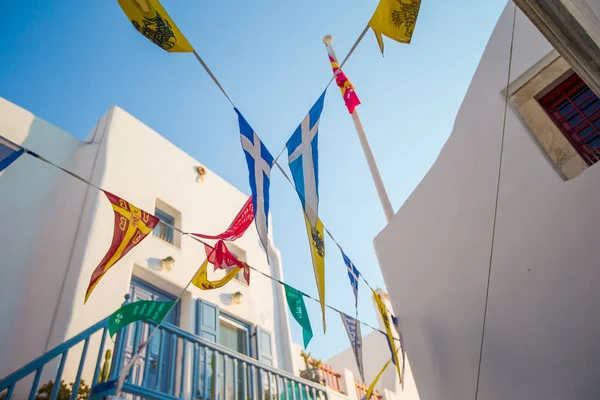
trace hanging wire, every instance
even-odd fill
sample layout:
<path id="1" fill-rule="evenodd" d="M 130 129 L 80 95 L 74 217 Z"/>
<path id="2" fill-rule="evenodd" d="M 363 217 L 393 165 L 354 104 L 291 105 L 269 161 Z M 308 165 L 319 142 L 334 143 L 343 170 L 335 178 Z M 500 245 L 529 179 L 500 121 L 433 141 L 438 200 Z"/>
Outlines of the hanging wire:
<path id="1" fill-rule="evenodd" d="M 503 120 L 501 137 L 496 188 L 491 240 L 490 249 L 487 283 L 482 329 L 477 375 L 475 400 L 478 399 L 482 359 L 487 316 L 491 276 L 492 272 L 493 258 L 495 243 L 495 239 L 500 188 L 501 176 L 502 169 L 505 137 L 509 92 L 513 54 L 517 8 L 515 3 L 513 13 L 511 39 L 510 43 L 507 75 L 506 82 L 504 108 Z"/>

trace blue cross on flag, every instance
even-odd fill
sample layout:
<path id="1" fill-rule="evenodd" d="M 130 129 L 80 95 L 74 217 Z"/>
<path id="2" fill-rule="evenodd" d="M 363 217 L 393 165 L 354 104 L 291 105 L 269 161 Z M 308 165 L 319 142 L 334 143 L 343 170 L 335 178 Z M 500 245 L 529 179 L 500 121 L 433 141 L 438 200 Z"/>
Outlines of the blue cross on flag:
<path id="1" fill-rule="evenodd" d="M 245 153 L 247 163 L 249 170 L 249 181 L 252 193 L 255 222 L 259 237 L 262 244 L 268 255 L 268 226 L 269 202 L 270 174 L 274 159 L 271 154 L 261 141 L 258 136 L 239 111 L 240 110 L 234 109 L 238 115 L 242 147 Z"/>
<path id="2" fill-rule="evenodd" d="M 340 248 L 345 263 L 346 265 L 348 274 L 355 298 L 355 307 L 357 307 L 358 301 L 358 279 L 360 274 L 359 272 L 352 262 Z"/>
<path id="3" fill-rule="evenodd" d="M 24 149 L 1 136 L 0 137 L 0 172 L 5 169 L 18 158 L 24 153 Z"/>
<path id="4" fill-rule="evenodd" d="M 288 160 L 290 169 L 292 173 L 297 192 L 301 201 L 307 218 L 312 227 L 316 229 L 318 215 L 318 127 L 321 114 L 323 109 L 324 99 L 326 91 L 324 91 L 317 101 L 312 107 L 309 112 L 287 142 L 286 146 L 288 150 Z"/>

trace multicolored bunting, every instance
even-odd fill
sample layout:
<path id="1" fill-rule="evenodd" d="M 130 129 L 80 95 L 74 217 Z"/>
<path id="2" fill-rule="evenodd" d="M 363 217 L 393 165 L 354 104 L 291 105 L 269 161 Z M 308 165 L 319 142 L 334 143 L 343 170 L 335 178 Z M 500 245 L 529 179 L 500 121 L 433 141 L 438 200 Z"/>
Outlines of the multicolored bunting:
<path id="1" fill-rule="evenodd" d="M 384 44 L 382 35 L 401 43 L 410 43 L 415 26 L 419 11 L 421 0 L 380 0 L 376 10 L 368 24 L 373 30 L 382 53 L 384 52 Z"/>
<path id="2" fill-rule="evenodd" d="M 358 286 L 360 273 L 359 272 L 352 262 L 340 248 L 345 264 L 346 264 L 348 275 L 353 291 L 355 299 L 355 308 L 359 307 L 358 306 Z"/>
<path id="3" fill-rule="evenodd" d="M 303 293 L 286 284 L 284 284 L 287 302 L 291 313 L 295 320 L 299 323 L 303 330 L 303 341 L 305 350 L 313 336 L 313 334 L 309 318 L 303 298 L 304 297 Z"/>
<path id="4" fill-rule="evenodd" d="M 241 237 L 246 231 L 253 221 L 254 219 L 253 197 L 251 195 L 225 232 L 218 235 L 209 235 L 194 233 L 190 235 L 206 239 L 216 239 L 233 241 Z"/>
<path id="5" fill-rule="evenodd" d="M 370 400 L 375 387 L 378 381 L 383 373 L 387 368 L 392 360 L 389 360 L 383 367 L 375 378 L 370 385 L 368 389 L 367 393 L 363 399 L 360 400 Z"/>
<path id="6" fill-rule="evenodd" d="M 362 336 L 361 331 L 360 324 L 358 320 L 340 312 L 340 315 L 347 332 L 356 361 L 358 370 L 363 382 L 365 381 L 364 374 L 364 367 L 362 353 Z"/>
<path id="7" fill-rule="evenodd" d="M 103 190 L 111 204 L 114 212 L 115 219 L 113 237 L 111 245 L 105 256 L 92 274 L 90 282 L 86 292 L 84 303 L 88 300 L 89 296 L 104 274 L 118 261 L 145 238 L 152 231 L 159 221 L 158 218 L 138 208 L 121 198 Z"/>
<path id="8" fill-rule="evenodd" d="M 334 55 L 331 50 L 330 46 L 326 46 L 328 51 L 329 58 L 333 71 L 337 85 L 340 89 L 346 106 L 350 114 L 352 114 L 357 106 L 361 104 L 361 103 L 356 93 L 353 85 L 345 74 L 340 68 L 338 63 Z"/>
<path id="9" fill-rule="evenodd" d="M 390 349 L 392 357 L 391 361 L 393 362 L 396 367 L 400 383 L 403 384 L 402 375 L 400 369 L 400 364 L 398 361 L 397 351 L 395 345 L 395 343 L 391 328 L 390 319 L 387 309 L 385 305 L 378 294 L 372 289 L 372 292 L 386 330 L 388 345 Z"/>
<path id="10" fill-rule="evenodd" d="M 197 287 L 202 290 L 210 290 L 223 287 L 225 285 L 235 277 L 241 270 L 241 268 L 237 267 L 234 268 L 230 271 L 224 277 L 219 280 L 214 281 L 210 281 L 207 276 L 207 268 L 209 261 L 207 258 L 201 266 L 193 278 L 192 283 Z"/>
<path id="11" fill-rule="evenodd" d="M 168 52 L 194 52 L 193 48 L 162 6 L 158 0 L 118 0 L 120 6 L 138 32 L 160 47 Z"/>
<path id="12" fill-rule="evenodd" d="M 247 283 L 250 284 L 250 268 L 247 264 L 237 259 L 227 248 L 223 240 L 219 240 L 215 245 L 214 248 L 206 244 L 205 245 L 205 250 L 208 261 L 214 265 L 214 269 L 225 269 L 234 266 L 244 271 L 244 277 Z"/>
<path id="13" fill-rule="evenodd" d="M 321 114 L 323 109 L 325 94 L 325 90 L 287 142 L 288 158 L 289 165 L 294 181 L 297 192 L 299 196 L 305 213 L 311 226 L 315 229 L 317 222 L 318 214 L 318 127 Z"/>
<path id="14" fill-rule="evenodd" d="M 24 153 L 24 149 L 16 144 L 0 136 L 0 172 L 4 170 Z"/>
<path id="15" fill-rule="evenodd" d="M 173 302 L 161 302 L 145 300 L 126 304 L 110 315 L 108 328 L 110 336 L 114 336 L 120 329 L 133 322 L 141 320 L 149 320 L 158 324 L 160 324 L 169 312 L 175 303 Z"/>
<path id="16" fill-rule="evenodd" d="M 238 115 L 241 143 L 244 150 L 249 171 L 249 181 L 252 193 L 254 217 L 258 234 L 261 242 L 268 256 L 268 227 L 269 205 L 270 174 L 274 159 L 262 142 L 256 133 L 251 127 L 239 111 L 240 110 L 234 109 Z"/>
<path id="17" fill-rule="evenodd" d="M 314 273 L 318 291 L 320 303 L 322 311 L 322 315 L 324 334 L 326 331 L 325 302 L 325 276 L 324 261 L 325 253 L 323 232 L 324 230 L 321 220 L 317 218 L 316 228 L 313 228 L 310 224 L 307 216 L 305 214 L 305 222 L 311 250 L 311 255 Z"/>

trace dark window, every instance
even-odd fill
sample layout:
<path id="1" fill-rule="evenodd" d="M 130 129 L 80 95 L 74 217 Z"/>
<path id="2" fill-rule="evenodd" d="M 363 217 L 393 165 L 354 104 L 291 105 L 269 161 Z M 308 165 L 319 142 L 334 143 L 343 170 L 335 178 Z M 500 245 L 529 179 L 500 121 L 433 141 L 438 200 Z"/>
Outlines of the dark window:
<path id="1" fill-rule="evenodd" d="M 153 235 L 174 245 L 174 232 L 173 227 L 175 224 L 175 217 L 171 216 L 166 212 L 156 207 L 155 212 L 155 216 L 161 220 L 153 231 Z"/>
<path id="2" fill-rule="evenodd" d="M 588 164 L 591 165 L 600 160 L 600 99 L 585 83 L 578 75 L 573 74 L 561 84 L 540 99 L 541 104 L 549 115 Z"/>

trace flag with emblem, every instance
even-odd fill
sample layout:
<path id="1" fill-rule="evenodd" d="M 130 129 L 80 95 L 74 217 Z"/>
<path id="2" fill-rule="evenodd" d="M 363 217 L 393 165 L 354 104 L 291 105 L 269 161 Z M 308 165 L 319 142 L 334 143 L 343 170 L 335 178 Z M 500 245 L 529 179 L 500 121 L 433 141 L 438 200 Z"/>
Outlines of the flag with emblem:
<path id="1" fill-rule="evenodd" d="M 378 309 L 386 330 L 386 337 L 388 345 L 389 346 L 392 358 L 391 360 L 396 367 L 396 368 L 400 383 L 403 385 L 403 381 L 395 343 L 395 340 L 391 328 L 391 324 L 389 315 L 386 306 L 378 294 L 372 289 L 373 296 L 375 300 Z"/>
<path id="2" fill-rule="evenodd" d="M 294 318 L 300 325 L 303 331 L 303 343 L 305 350 L 313 336 L 310 320 L 306 308 L 304 300 L 304 294 L 290 286 L 284 284 L 287 303 L 291 313 Z"/>
<path id="3" fill-rule="evenodd" d="M 216 280 L 209 280 L 208 275 L 207 267 L 210 260 L 206 259 L 193 278 L 192 283 L 197 287 L 202 290 L 210 290 L 223 287 L 234 278 L 238 273 L 242 271 L 242 268 L 236 266 L 226 273 L 226 275 L 220 279 Z"/>
<path id="4" fill-rule="evenodd" d="M 155 44 L 168 52 L 193 52 L 194 50 L 186 38 L 181 32 L 158 0 L 118 0 L 119 4 L 137 31 L 147 38 Z"/>
<path id="5" fill-rule="evenodd" d="M 244 151 L 249 171 L 249 182 L 251 190 L 255 224 L 261 242 L 268 256 L 268 227 L 269 205 L 270 175 L 274 159 L 259 137 L 242 115 L 239 110 L 235 109 L 238 116 L 241 144 Z"/>
<path id="6" fill-rule="evenodd" d="M 362 336 L 360 326 L 360 322 L 356 319 L 349 316 L 344 313 L 340 312 L 341 318 L 348 335 L 355 358 L 356 364 L 357 362 L 357 367 L 363 382 L 365 381 L 364 374 L 364 369 L 362 353 Z"/>
<path id="7" fill-rule="evenodd" d="M 234 266 L 244 271 L 244 278 L 247 284 L 250 284 L 250 269 L 247 263 L 241 261 L 233 254 L 229 251 L 224 241 L 220 239 L 213 248 L 205 243 L 205 250 L 208 261 L 214 266 L 214 270 L 221 269 L 229 269 Z"/>
<path id="8" fill-rule="evenodd" d="M 320 117 L 323 109 L 325 94 L 325 90 L 317 101 L 312 107 L 309 112 L 287 142 L 286 145 L 288 152 L 288 161 L 296 189 L 301 201 L 306 216 L 312 228 L 316 228 L 318 216 L 318 130 Z"/>
<path id="9" fill-rule="evenodd" d="M 157 224 L 160 219 L 138 208 L 121 198 L 106 191 L 103 191 L 110 202 L 114 212 L 114 229 L 112 242 L 108 251 L 105 256 L 95 270 L 93 271 L 89 285 L 86 291 L 84 303 L 87 302 L 90 295 L 100 280 L 108 270 L 151 232 Z"/>
<path id="10" fill-rule="evenodd" d="M 373 30 L 382 53 L 384 52 L 384 44 L 382 35 L 401 43 L 410 43 L 418 16 L 421 0 L 380 0 L 375 12 L 369 22 L 369 25 Z"/>
<path id="11" fill-rule="evenodd" d="M 21 156 L 25 152 L 23 148 L 16 144 L 1 136 L 0 137 L 0 172 L 4 170 Z"/>
<path id="12" fill-rule="evenodd" d="M 317 218 L 316 227 L 313 228 L 310 223 L 307 216 L 305 214 L 305 223 L 307 231 L 311 252 L 311 256 L 315 278 L 317 286 L 322 313 L 323 327 L 324 333 L 326 330 L 325 303 L 325 278 L 324 259 L 325 255 L 324 242 L 324 228 L 321 220 Z"/>
<path id="13" fill-rule="evenodd" d="M 121 307 L 110 316 L 108 328 L 110 336 L 114 336 L 120 329 L 133 322 L 141 320 L 149 320 L 157 324 L 160 324 L 169 312 L 175 303 L 173 302 L 162 302 L 146 300 L 125 304 Z"/>
<path id="14" fill-rule="evenodd" d="M 361 103 L 355 91 L 355 88 L 346 75 L 341 69 L 335 57 L 330 46 L 326 46 L 328 52 L 329 58 L 333 71 L 337 85 L 340 89 L 346 106 L 350 114 L 352 114 L 357 106 L 361 104 Z"/>

